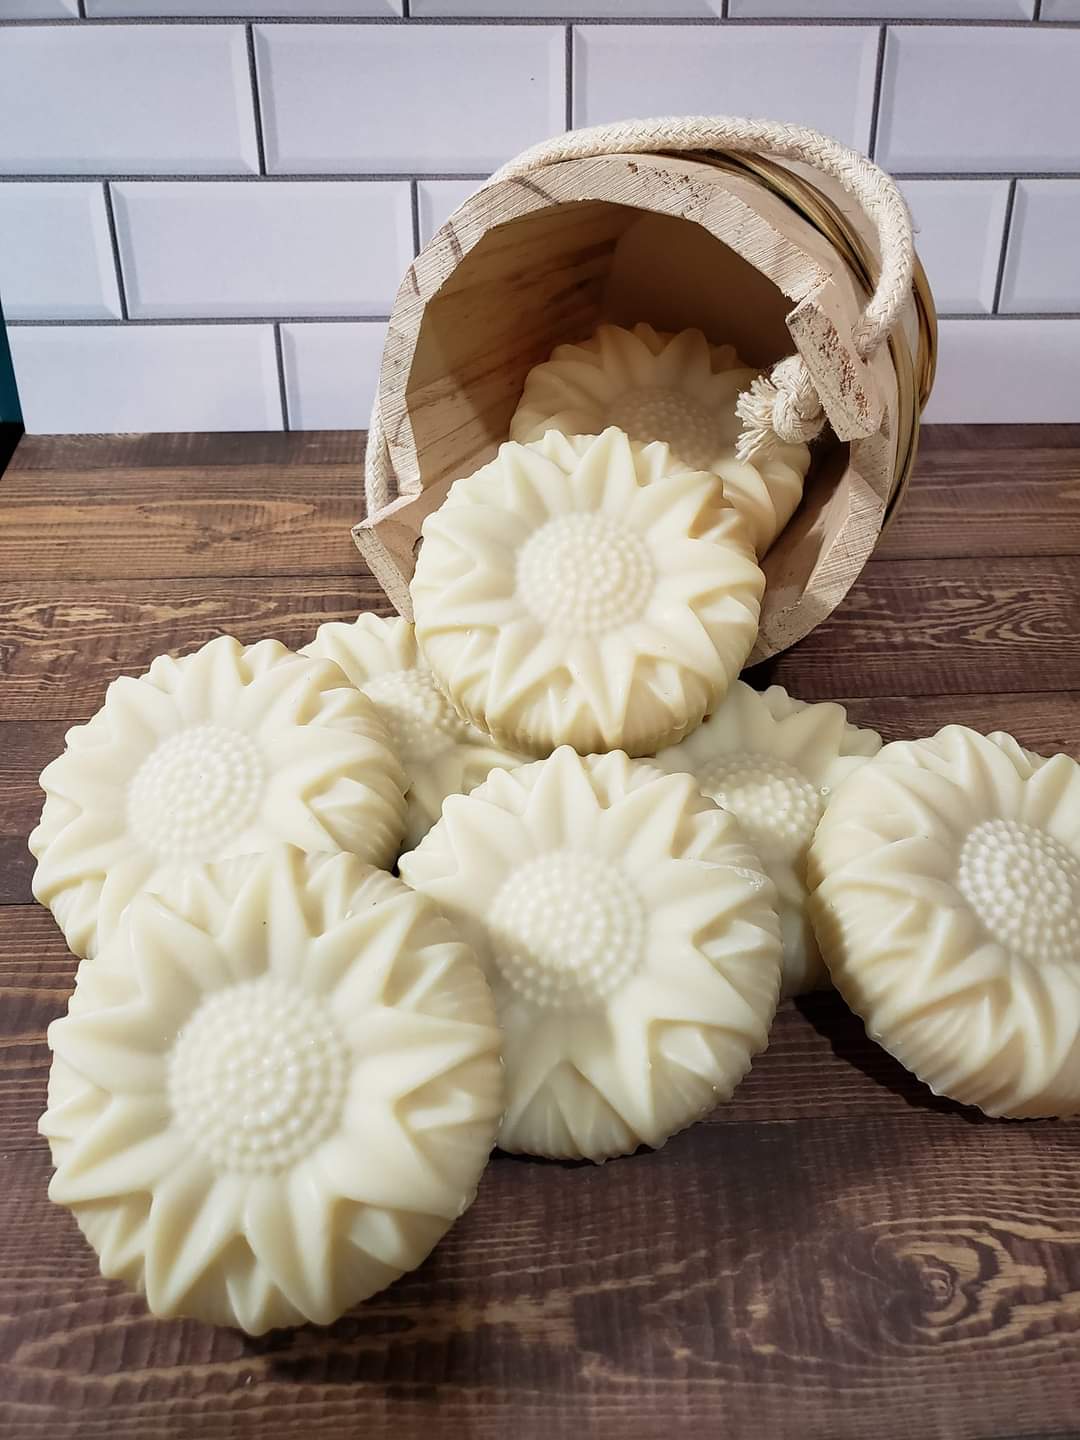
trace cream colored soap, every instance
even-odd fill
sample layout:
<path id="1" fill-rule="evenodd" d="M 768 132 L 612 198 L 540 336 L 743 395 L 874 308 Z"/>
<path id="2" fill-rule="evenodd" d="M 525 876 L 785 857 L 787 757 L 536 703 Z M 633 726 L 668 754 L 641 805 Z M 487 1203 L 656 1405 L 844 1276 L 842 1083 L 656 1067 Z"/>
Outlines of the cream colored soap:
<path id="1" fill-rule="evenodd" d="M 774 890 L 732 818 L 702 795 L 688 775 L 669 775 L 620 753 L 584 758 L 564 747 L 549 759 L 510 771 L 495 771 L 469 797 L 449 797 L 441 820 L 399 866 L 406 881 L 436 902 L 477 953 L 493 988 L 504 1042 L 509 1104 L 498 1139 L 502 1148 L 549 1157 L 602 1159 L 657 1145 L 728 1098 L 766 1041 L 779 992 L 781 948 Z"/>
<path id="2" fill-rule="evenodd" d="M 34 896 L 52 911 L 76 955 L 93 955 L 116 924 L 123 907 L 141 890 L 157 890 L 186 865 L 253 853 L 285 841 L 308 851 L 349 850 L 374 865 L 392 865 L 404 830 L 406 778 L 375 706 L 331 662 L 297 656 L 272 639 L 247 647 L 224 635 L 181 659 L 159 656 L 142 677 L 120 677 L 109 686 L 103 706 L 88 723 L 68 731 L 65 752 L 44 769 L 40 782 L 47 796 L 41 819 L 28 842 L 38 862 L 33 883 Z"/>
<path id="3" fill-rule="evenodd" d="M 470 792 L 494 767 L 508 768 L 532 758 L 497 746 L 488 736 L 463 720 L 439 689 L 419 652 L 412 625 L 400 618 L 385 619 L 373 614 L 361 614 L 354 623 L 330 622 L 320 627 L 313 641 L 299 653 L 332 660 L 375 704 L 390 733 L 395 749 L 404 765 L 409 782 L 405 848 L 414 848 L 441 813 L 443 801 L 450 794 Z"/>
<path id="4" fill-rule="evenodd" d="M 49 1197 L 72 1210 L 107 1275 L 143 1292 L 155 1315 L 189 1316 L 254 1332 L 310 1320 L 324 1325 L 421 1262 L 471 1200 L 492 1145 L 504 1098 L 492 996 L 473 957 L 431 905 L 394 878 L 345 854 L 309 856 L 281 846 L 268 854 L 192 869 L 159 896 L 137 896 L 100 956 L 81 965 L 68 1014 L 48 1027 L 53 1061 L 42 1131 L 49 1139 L 55 1168 Z"/>
<path id="5" fill-rule="evenodd" d="M 737 680 L 720 705 L 701 727 L 677 745 L 659 753 L 656 762 L 667 770 L 692 774 L 703 792 L 737 817 L 748 840 L 777 887 L 784 948 L 783 997 L 798 995 L 828 982 L 806 909 L 806 854 L 816 827 L 834 789 L 882 746 L 879 734 L 847 724 L 845 708 L 834 703 L 804 704 L 776 685 L 761 693 Z"/>
<path id="6" fill-rule="evenodd" d="M 548 361 L 531 369 L 509 431 L 511 440 L 527 442 L 539 439 L 550 428 L 569 435 L 593 435 L 615 425 L 637 441 L 665 441 L 679 462 L 720 475 L 728 498 L 747 518 L 758 554 L 764 554 L 799 504 L 811 456 L 804 444 L 777 444 L 766 457 L 749 464 L 736 458 L 735 448 L 742 426 L 734 408 L 739 392 L 747 390 L 758 372 L 741 364 L 732 346 L 711 346 L 699 330 L 687 330 L 675 335 L 658 332 L 645 323 L 627 329 L 603 323 L 589 341 L 558 346 Z"/>
<path id="7" fill-rule="evenodd" d="M 1080 1113 L 1080 765 L 1063 754 L 1043 761 L 1006 736 L 985 737 L 963 727 L 950 725 L 930 740 L 889 744 L 843 785 L 823 818 L 810 851 L 811 911 L 821 948 L 837 986 L 874 1038 L 937 1092 L 995 1115 L 1025 1117 Z"/>
<path id="8" fill-rule="evenodd" d="M 494 461 L 453 485 L 442 507 L 426 519 L 412 589 L 417 639 L 431 670 L 458 710 L 503 745 L 543 756 L 564 742 L 584 754 L 621 749 L 640 756 L 681 738 L 720 700 L 754 645 L 764 584 L 742 516 L 725 501 L 716 476 L 674 465 L 666 446 L 635 444 L 615 429 L 597 438 L 568 438 L 553 430 L 533 445 L 504 444 Z"/>

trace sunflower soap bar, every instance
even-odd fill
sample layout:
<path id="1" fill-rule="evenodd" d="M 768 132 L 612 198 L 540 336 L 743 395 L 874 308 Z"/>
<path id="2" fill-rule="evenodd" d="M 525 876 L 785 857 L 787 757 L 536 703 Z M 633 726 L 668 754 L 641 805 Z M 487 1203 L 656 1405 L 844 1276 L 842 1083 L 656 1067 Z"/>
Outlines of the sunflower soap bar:
<path id="1" fill-rule="evenodd" d="M 405 846 L 413 849 L 440 815 L 443 802 L 449 794 L 470 792 L 494 767 L 509 768 L 530 758 L 503 748 L 460 717 L 439 689 L 419 653 L 412 625 L 400 618 L 385 619 L 373 614 L 362 614 L 354 623 L 330 622 L 320 627 L 313 641 L 299 653 L 334 661 L 375 704 L 390 733 L 395 748 L 405 768 L 409 783 Z"/>
<path id="2" fill-rule="evenodd" d="M 609 426 L 617 426 L 637 441 L 665 441 L 675 458 L 691 467 L 712 471 L 722 478 L 726 495 L 747 519 L 758 554 L 764 554 L 799 504 L 810 458 L 805 444 L 778 444 L 763 458 L 751 463 L 737 459 L 735 449 L 742 427 L 734 406 L 739 393 L 749 388 L 758 371 L 742 366 L 732 346 L 711 346 L 699 330 L 687 330 L 673 336 L 641 323 L 629 329 L 606 323 L 586 342 L 557 346 L 549 361 L 532 368 L 511 425 L 510 439 L 525 442 L 540 439 L 549 428 L 570 435 L 598 434 Z"/>
<path id="3" fill-rule="evenodd" d="M 745 523 L 724 497 L 717 476 L 675 464 L 664 444 L 639 445 L 612 428 L 599 437 L 568 438 L 553 430 L 532 445 L 504 444 L 494 461 L 453 485 L 442 507 L 427 518 L 411 588 L 418 642 L 441 687 L 460 712 L 506 747 L 543 755 L 565 742 L 584 754 L 621 749 L 640 756 L 682 738 L 722 697 L 754 647 L 764 584 Z"/>
<path id="4" fill-rule="evenodd" d="M 878 733 L 848 725 L 843 706 L 832 703 L 805 704 L 775 685 L 760 694 L 741 681 L 735 681 L 724 700 L 702 726 L 677 745 L 658 754 L 657 763 L 668 770 L 690 772 L 706 795 L 734 814 L 777 887 L 784 946 L 783 996 L 793 996 L 821 986 L 827 979 L 807 912 L 805 874 L 807 850 L 823 811 L 836 787 L 882 746 Z"/>
<path id="5" fill-rule="evenodd" d="M 325 659 L 302 658 L 271 639 L 247 647 L 224 635 L 181 659 L 161 655 L 140 678 L 120 677 L 109 686 L 103 706 L 88 723 L 68 731 L 65 752 L 45 768 L 40 782 L 47 796 L 42 816 L 28 843 L 38 863 L 33 882 L 34 896 L 53 911 L 71 949 L 79 956 L 94 955 L 135 893 L 159 889 L 174 873 L 194 863 L 260 852 L 283 841 L 312 852 L 346 850 L 375 865 L 392 864 L 404 830 L 406 778 L 373 702 L 350 685 L 339 668 Z"/>
<path id="6" fill-rule="evenodd" d="M 281 846 L 273 853 L 192 869 L 157 896 L 138 896 L 97 958 L 82 963 L 68 1013 L 48 1028 L 53 1057 L 47 1110 L 40 1123 L 56 1166 L 49 1197 L 71 1209 L 107 1275 L 143 1292 L 153 1313 L 237 1326 L 252 1333 L 309 1320 L 325 1324 L 418 1264 L 471 1201 L 492 1145 L 504 1098 L 493 999 L 474 958 L 428 901 L 350 855 L 309 855 Z"/>
<path id="7" fill-rule="evenodd" d="M 476 952 L 493 987 L 504 1043 L 509 1103 L 498 1140 L 504 1149 L 551 1157 L 603 1159 L 658 1144 L 728 1098 L 765 1042 L 779 993 L 781 948 L 774 889 L 743 840 L 736 821 L 703 796 L 688 775 L 669 775 L 620 753 L 582 758 L 565 746 L 548 759 L 510 771 L 495 771 L 470 796 L 448 798 L 441 819 L 417 849 L 401 858 L 400 871 L 408 883 L 434 900 Z"/>
<path id="8" fill-rule="evenodd" d="M 951 725 L 929 740 L 889 744 L 845 783 L 824 816 L 810 850 L 811 911 L 821 948 L 836 985 L 875 1039 L 938 1093 L 1002 1116 L 1029 1117 L 1080 1114 L 1080 764 L 1063 754 L 1042 761 L 1005 735 L 985 736 Z"/>

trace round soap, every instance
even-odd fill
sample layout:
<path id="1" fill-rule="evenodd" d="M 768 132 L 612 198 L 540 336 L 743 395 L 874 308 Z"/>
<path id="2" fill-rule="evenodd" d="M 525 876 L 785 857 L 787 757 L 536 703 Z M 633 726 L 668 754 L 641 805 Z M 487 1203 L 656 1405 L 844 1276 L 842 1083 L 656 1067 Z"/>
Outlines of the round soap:
<path id="1" fill-rule="evenodd" d="M 47 1110 L 39 1123 L 54 1156 L 49 1198 L 71 1209 L 107 1275 L 143 1292 L 153 1313 L 237 1326 L 252 1333 L 310 1320 L 324 1325 L 419 1263 L 471 1201 L 493 1141 L 504 1098 L 492 996 L 473 957 L 431 905 L 393 877 L 345 854 L 312 856 L 281 846 L 275 852 L 193 869 L 158 896 L 138 896 L 98 958 L 82 963 L 67 1015 L 48 1027 L 53 1058 Z"/>
<path id="2" fill-rule="evenodd" d="M 272 639 L 247 647 L 224 635 L 184 658 L 158 657 L 143 676 L 118 678 L 109 686 L 103 706 L 88 723 L 68 731 L 65 751 L 40 775 L 47 802 L 28 844 L 37 861 L 32 891 L 52 912 L 77 956 L 94 955 L 129 900 L 142 890 L 156 890 L 185 865 L 253 853 L 285 841 L 308 851 L 349 850 L 374 865 L 393 864 L 404 828 L 406 778 L 376 708 L 328 661 L 299 657 Z"/>
<path id="3" fill-rule="evenodd" d="M 666 442 L 677 459 L 696 469 L 710 470 L 722 478 L 726 496 L 746 517 L 758 555 L 765 552 L 799 504 L 811 455 L 804 444 L 776 444 L 767 456 L 751 463 L 738 460 L 734 449 L 743 426 L 734 409 L 739 393 L 748 389 L 758 372 L 741 364 L 732 346 L 711 346 L 699 330 L 691 329 L 672 336 L 641 323 L 629 329 L 606 323 L 587 342 L 559 345 L 548 361 L 531 369 L 510 428 L 510 439 L 522 442 L 537 440 L 550 428 L 569 435 L 595 435 L 614 425 L 636 440 Z"/>
<path id="4" fill-rule="evenodd" d="M 313 641 L 299 652 L 334 661 L 375 704 L 390 733 L 396 751 L 404 765 L 409 784 L 404 845 L 413 849 L 440 815 L 444 799 L 451 794 L 470 792 L 494 767 L 509 768 L 531 758 L 498 746 L 485 734 L 462 719 L 436 685 L 418 650 L 412 625 L 400 618 L 385 619 L 373 614 L 361 614 L 354 623 L 330 622 L 320 627 Z"/>
<path id="5" fill-rule="evenodd" d="M 614 428 L 598 438 L 567 438 L 554 430 L 532 445 L 505 444 L 491 463 L 453 485 L 442 507 L 427 518 L 411 589 L 418 642 L 438 682 L 462 714 L 507 746 L 543 756 L 564 742 L 585 754 L 620 749 L 640 756 L 681 738 L 718 702 L 747 659 L 755 641 L 764 582 L 742 517 L 725 501 L 716 476 L 673 465 L 666 446 L 634 444 Z"/>
<path id="6" fill-rule="evenodd" d="M 441 820 L 399 864 L 406 881 L 435 901 L 475 950 L 492 986 L 504 1039 L 509 1106 L 498 1137 L 503 1149 L 550 1157 L 603 1159 L 662 1142 L 729 1097 L 766 1041 L 779 993 L 781 948 L 774 890 L 732 818 L 701 794 L 688 775 L 669 775 L 620 753 L 583 758 L 565 746 L 548 759 L 510 771 L 495 771 L 469 797 L 449 797 Z"/>
<path id="7" fill-rule="evenodd" d="M 761 693 L 736 680 L 722 703 L 702 726 L 677 745 L 659 753 L 655 761 L 667 770 L 692 774 L 703 792 L 737 817 L 745 835 L 777 887 L 784 948 L 782 998 L 803 993 L 828 982 L 806 909 L 806 851 L 834 788 L 882 746 L 879 734 L 847 724 L 845 708 L 835 703 L 805 704 L 775 685 Z"/>
<path id="8" fill-rule="evenodd" d="M 889 744 L 843 785 L 822 820 L 810 850 L 811 914 L 833 980 L 873 1037 L 936 1092 L 995 1115 L 1025 1117 L 1080 1113 L 1080 764 L 1061 754 L 1040 763 L 1008 736 L 985 737 L 961 726 L 948 726 L 931 739 Z"/>

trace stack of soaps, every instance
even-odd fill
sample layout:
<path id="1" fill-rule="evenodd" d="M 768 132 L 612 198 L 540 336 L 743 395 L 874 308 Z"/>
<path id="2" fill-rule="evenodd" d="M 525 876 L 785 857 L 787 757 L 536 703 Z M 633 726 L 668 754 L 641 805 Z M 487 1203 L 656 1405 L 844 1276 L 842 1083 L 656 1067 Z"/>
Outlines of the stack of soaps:
<path id="1" fill-rule="evenodd" d="M 949 727 L 933 739 L 885 746 L 835 704 L 803 704 L 775 686 L 760 694 L 737 677 L 756 640 L 763 552 L 797 504 L 808 461 L 805 447 L 781 447 L 755 467 L 734 460 L 734 396 L 749 380 L 730 350 L 640 326 L 559 350 L 529 377 L 508 443 L 427 519 L 413 587 L 415 625 L 371 616 L 323 626 L 301 653 L 224 638 L 111 685 L 102 708 L 46 770 L 34 885 L 82 962 L 67 1016 L 54 1023 L 46 1133 L 56 1165 L 50 1195 L 70 1208 L 108 1273 L 144 1292 L 152 1310 L 260 1330 L 309 1319 L 324 1324 L 420 1262 L 471 1200 L 493 1144 L 530 1155 L 601 1160 L 662 1142 L 729 1097 L 766 1041 L 778 1000 L 833 980 L 874 1036 L 937 1090 L 1000 1115 L 1054 1115 L 1080 1112 L 1080 765 L 1031 755 L 1010 738 Z"/>

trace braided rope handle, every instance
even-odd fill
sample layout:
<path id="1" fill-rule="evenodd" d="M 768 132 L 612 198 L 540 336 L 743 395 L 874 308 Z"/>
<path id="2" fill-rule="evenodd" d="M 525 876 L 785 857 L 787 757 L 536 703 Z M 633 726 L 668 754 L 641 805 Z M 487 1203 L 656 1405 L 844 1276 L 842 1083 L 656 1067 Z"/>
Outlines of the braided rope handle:
<path id="1" fill-rule="evenodd" d="M 708 117 L 673 117 L 615 123 L 572 131 L 529 148 L 495 173 L 486 185 L 523 176 L 546 166 L 569 160 L 625 153 L 722 151 L 756 154 L 803 162 L 834 178 L 859 204 L 876 229 L 881 264 L 877 286 L 851 336 L 860 359 L 869 360 L 892 332 L 910 295 L 914 260 L 911 221 L 906 203 L 893 179 L 865 156 L 807 127 L 736 117 Z M 749 460 L 776 443 L 808 442 L 821 432 L 826 418 L 806 364 L 797 353 L 778 362 L 768 376 L 759 376 L 739 398 L 736 408 L 744 427 L 736 449 L 740 459 Z M 391 470 L 376 397 L 369 433 L 365 467 L 365 486 L 369 514 L 387 503 Z"/>

